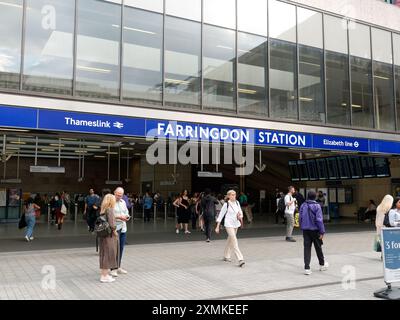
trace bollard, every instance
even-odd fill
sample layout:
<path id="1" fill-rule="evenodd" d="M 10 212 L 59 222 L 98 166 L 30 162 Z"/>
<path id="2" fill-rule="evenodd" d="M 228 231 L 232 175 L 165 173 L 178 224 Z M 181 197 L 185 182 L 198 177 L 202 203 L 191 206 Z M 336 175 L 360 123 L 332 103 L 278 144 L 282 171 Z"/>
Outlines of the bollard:
<path id="1" fill-rule="evenodd" d="M 75 207 L 74 214 L 75 224 L 77 224 L 78 214 L 78 205 L 79 204 L 75 203 Z"/>
<path id="2" fill-rule="evenodd" d="M 144 222 L 144 204 L 142 207 L 142 219 Z"/>
<path id="3" fill-rule="evenodd" d="M 167 221 L 167 203 L 164 203 L 164 220 Z"/>
<path id="4" fill-rule="evenodd" d="M 48 210 L 47 217 L 48 215 L 47 221 L 48 219 L 48 225 L 50 223 L 50 219 L 51 211 L 50 204 L 48 204 L 48 208 L 47 212 Z"/>
<path id="5" fill-rule="evenodd" d="M 157 207 L 156 203 L 153 204 L 154 210 L 154 222 L 156 222 L 156 219 Z"/>
<path id="6" fill-rule="evenodd" d="M 130 218 L 132 225 L 133 223 L 134 210 L 134 206 L 132 204 L 131 211 L 131 220 Z"/>

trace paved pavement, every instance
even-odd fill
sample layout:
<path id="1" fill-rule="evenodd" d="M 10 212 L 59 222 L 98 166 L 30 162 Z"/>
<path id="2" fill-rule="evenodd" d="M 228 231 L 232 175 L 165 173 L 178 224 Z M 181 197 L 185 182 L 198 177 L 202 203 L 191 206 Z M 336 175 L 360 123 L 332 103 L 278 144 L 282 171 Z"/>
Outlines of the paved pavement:
<path id="1" fill-rule="evenodd" d="M 98 257 L 93 248 L 83 248 L 10 252 L 0 253 L 0 299 L 53 299 L 57 300 L 74 299 L 153 299 L 157 300 L 172 299 L 238 299 L 242 300 L 251 299 L 375 299 L 372 292 L 384 287 L 382 262 L 379 254 L 372 251 L 374 233 L 369 231 L 328 234 L 324 242 L 325 259 L 330 263 L 329 271 L 319 272 L 316 256 L 313 251 L 312 266 L 313 274 L 309 276 L 303 275 L 302 240 L 298 235 L 296 243 L 284 242 L 281 236 L 273 237 L 239 238 L 239 244 L 246 260 L 245 268 L 239 268 L 236 262 L 229 263 L 221 261 L 226 237 L 224 233 L 210 243 L 202 241 L 193 241 L 130 245 L 126 247 L 123 260 L 123 266 L 130 274 L 118 277 L 116 283 L 99 283 Z M 53 270 L 55 273 L 55 287 L 51 287 Z"/>

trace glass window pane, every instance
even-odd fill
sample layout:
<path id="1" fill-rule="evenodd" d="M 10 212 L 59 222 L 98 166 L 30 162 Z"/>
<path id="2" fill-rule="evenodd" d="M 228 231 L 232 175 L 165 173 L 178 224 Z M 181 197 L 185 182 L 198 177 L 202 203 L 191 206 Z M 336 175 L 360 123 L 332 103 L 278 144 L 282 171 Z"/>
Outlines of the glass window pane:
<path id="1" fill-rule="evenodd" d="M 374 28 L 371 29 L 372 35 L 372 44 L 373 58 L 374 60 L 387 63 L 392 64 L 392 51 L 391 34 L 390 32 Z"/>
<path id="2" fill-rule="evenodd" d="M 360 127 L 373 128 L 373 122 L 374 118 L 373 111 L 372 86 L 372 78 L 371 61 L 369 60 L 356 57 L 351 57 L 351 67 L 352 101 L 352 117 L 353 121 L 352 125 L 356 127 Z"/>
<path id="3" fill-rule="evenodd" d="M 115 99 L 119 97 L 119 57 L 121 13 L 121 9 L 120 5 L 114 3 L 94 0 L 87 0 L 83 1 L 78 1 L 78 24 L 77 47 L 76 78 L 76 94 L 80 96 L 107 99 Z"/>
<path id="4" fill-rule="evenodd" d="M 27 0 L 24 70 L 23 90 L 27 90 L 61 94 L 72 94 L 73 62 L 73 38 L 74 26 L 75 4 L 75 0 Z"/>
<path id="5" fill-rule="evenodd" d="M 124 12 L 123 57 L 123 99 L 144 103 L 147 101 L 156 101 L 160 102 L 162 99 L 162 61 L 163 15 L 127 7 Z"/>
<path id="6" fill-rule="evenodd" d="M 292 42 L 296 42 L 296 10 L 295 6 L 284 3 L 279 1 L 273 0 L 269 0 L 269 36 L 273 38 L 284 40 Z"/>
<path id="7" fill-rule="evenodd" d="M 370 29 L 368 26 L 357 23 L 352 23 L 352 26 L 349 31 L 350 54 L 359 57 L 369 59 L 371 58 L 370 35 Z"/>
<path id="8" fill-rule="evenodd" d="M 299 100 L 300 108 L 300 120 L 303 120 L 317 122 L 325 122 L 324 84 L 323 83 L 323 53 L 321 49 L 304 46 L 299 46 L 299 82 L 300 96 Z"/>
<path id="9" fill-rule="evenodd" d="M 169 17 L 166 17 L 165 34 L 165 100 L 168 105 L 183 107 L 187 106 L 199 108 L 200 103 L 201 81 L 200 74 L 201 70 L 201 24 L 196 22 Z"/>
<path id="10" fill-rule="evenodd" d="M 322 20 L 322 14 L 318 12 L 313 11 L 301 8 L 297 8 L 298 37 L 298 43 L 323 49 Z"/>
<path id="11" fill-rule="evenodd" d="M 399 66 L 400 66 L 400 35 L 396 34 L 393 34 L 393 39 L 394 63 L 395 64 Z"/>
<path id="12" fill-rule="evenodd" d="M 267 14 L 268 0 L 254 0 L 250 1 L 246 0 L 238 0 L 237 4 L 238 8 L 238 30 L 245 31 L 252 33 L 268 36 L 268 18 Z"/>
<path id="13" fill-rule="evenodd" d="M 396 101 L 397 119 L 397 130 L 400 131 L 400 66 L 395 66 L 395 79 L 396 97 Z"/>
<path id="14" fill-rule="evenodd" d="M 5 88 L 15 89 L 19 88 L 19 78 L 21 58 L 21 47 L 22 25 L 22 10 L 23 0 L 4 0 L 0 2 L 0 87 Z"/>
<path id="15" fill-rule="evenodd" d="M 239 98 L 238 103 L 239 112 L 244 113 L 260 115 L 266 115 L 267 113 L 266 88 L 267 64 L 267 39 L 263 37 L 242 33 L 238 33 L 238 76 L 237 74 L 239 90 L 238 91 Z"/>
<path id="16" fill-rule="evenodd" d="M 127 6 L 133 7 L 140 8 L 152 11 L 163 13 L 163 0 L 124 0 L 124 5 Z"/>
<path id="17" fill-rule="evenodd" d="M 296 45 L 294 44 L 272 39 L 270 43 L 270 73 L 269 77 L 270 81 L 271 109 L 271 117 L 276 118 L 297 119 L 297 82 L 296 51 Z"/>
<path id="18" fill-rule="evenodd" d="M 229 28 L 236 29 L 236 8 L 235 10 L 236 5 L 235 0 L 203 0 L 203 6 L 204 10 L 203 17 L 205 23 L 209 23 L 214 25 L 223 26 Z"/>
<path id="19" fill-rule="evenodd" d="M 348 68 L 348 55 L 326 51 L 326 74 L 327 96 L 327 122 L 331 124 L 350 125 L 349 79 Z"/>
<path id="20" fill-rule="evenodd" d="M 330 51 L 343 53 L 346 54 L 348 53 L 347 26 L 347 20 L 334 17 L 333 16 L 325 15 L 324 18 L 325 42 L 325 49 Z"/>
<path id="21" fill-rule="evenodd" d="M 374 77 L 375 101 L 377 113 L 377 129 L 386 130 L 395 130 L 394 103 L 393 80 L 393 73 L 392 64 L 388 64 L 384 63 L 374 62 L 373 66 L 374 70 Z"/>
<path id="22" fill-rule="evenodd" d="M 189 19 L 199 21 L 201 21 L 201 0 L 166 0 L 166 13 L 172 15 Z"/>
<path id="23" fill-rule="evenodd" d="M 205 25 L 203 29 L 204 34 L 203 61 L 204 89 L 203 103 L 205 108 L 211 108 L 223 111 L 236 112 L 234 83 L 235 79 L 235 32 L 231 30 Z"/>

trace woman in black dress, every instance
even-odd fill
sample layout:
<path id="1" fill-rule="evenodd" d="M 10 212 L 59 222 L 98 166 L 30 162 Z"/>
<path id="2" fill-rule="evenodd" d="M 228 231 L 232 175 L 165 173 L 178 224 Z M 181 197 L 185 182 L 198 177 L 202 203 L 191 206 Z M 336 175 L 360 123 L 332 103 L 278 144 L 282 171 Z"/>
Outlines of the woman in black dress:
<path id="1" fill-rule="evenodd" d="M 179 197 L 175 200 L 173 204 L 177 209 L 177 218 L 176 233 L 178 234 L 179 230 L 183 230 L 183 224 L 185 229 L 185 234 L 189 234 L 191 233 L 188 229 L 189 220 L 190 220 L 189 200 L 188 195 L 188 191 L 184 190 Z"/>

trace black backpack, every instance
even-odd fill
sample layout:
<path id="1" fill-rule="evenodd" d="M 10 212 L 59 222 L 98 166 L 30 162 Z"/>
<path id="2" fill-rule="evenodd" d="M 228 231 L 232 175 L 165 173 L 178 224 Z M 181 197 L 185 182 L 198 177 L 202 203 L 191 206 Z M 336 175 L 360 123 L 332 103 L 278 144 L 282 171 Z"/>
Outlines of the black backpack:
<path id="1" fill-rule="evenodd" d="M 393 227 L 390 225 L 389 214 L 388 212 L 386 215 L 385 213 L 383 224 L 385 227 Z"/>
<path id="2" fill-rule="evenodd" d="M 112 229 L 110 225 L 107 220 L 106 216 L 104 215 L 100 215 L 97 219 L 95 224 L 95 228 L 94 230 L 98 238 L 103 238 L 111 236 L 112 232 Z"/>
<path id="3" fill-rule="evenodd" d="M 286 207 L 285 205 L 285 201 L 284 197 L 281 197 L 278 202 L 278 209 L 280 212 L 284 212 Z"/>

